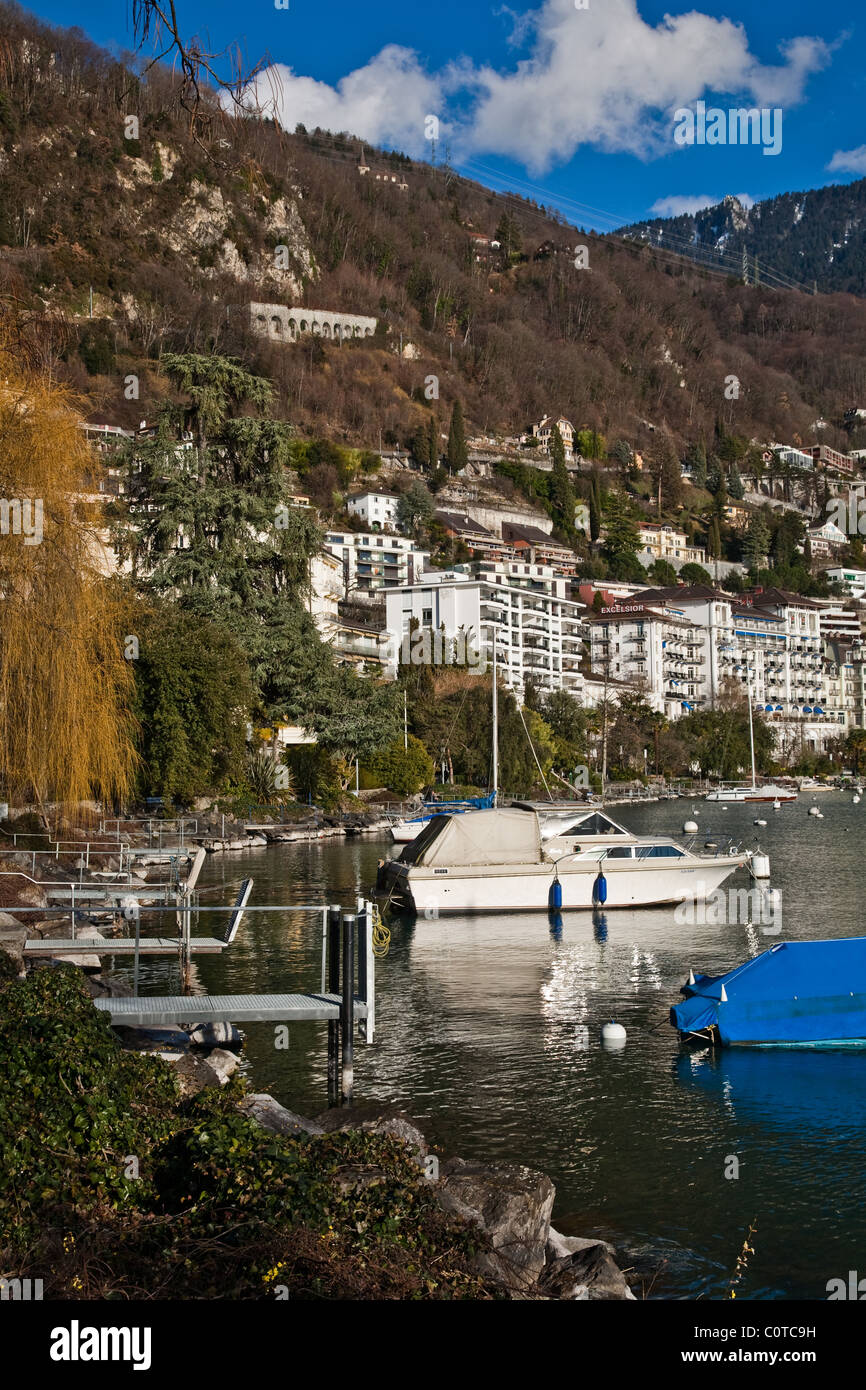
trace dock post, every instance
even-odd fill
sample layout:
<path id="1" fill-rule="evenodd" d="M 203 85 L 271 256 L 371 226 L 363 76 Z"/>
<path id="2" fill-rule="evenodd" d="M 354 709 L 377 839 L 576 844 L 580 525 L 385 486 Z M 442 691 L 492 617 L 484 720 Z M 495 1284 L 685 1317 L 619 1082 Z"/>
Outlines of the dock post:
<path id="1" fill-rule="evenodd" d="M 354 977 L 355 935 L 358 918 L 353 914 L 344 914 L 343 921 L 342 996 L 340 1017 L 342 1041 L 341 1074 L 341 1105 L 351 1107 L 353 1094 L 354 990 L 355 986 Z"/>
<path id="2" fill-rule="evenodd" d="M 336 996 L 340 991 L 340 961 L 341 909 L 339 905 L 331 905 L 328 910 L 328 959 L 327 992 Z M 339 1034 L 339 1021 L 334 1019 L 328 1021 L 328 1105 L 335 1106 L 339 1101 L 338 1078 Z"/>

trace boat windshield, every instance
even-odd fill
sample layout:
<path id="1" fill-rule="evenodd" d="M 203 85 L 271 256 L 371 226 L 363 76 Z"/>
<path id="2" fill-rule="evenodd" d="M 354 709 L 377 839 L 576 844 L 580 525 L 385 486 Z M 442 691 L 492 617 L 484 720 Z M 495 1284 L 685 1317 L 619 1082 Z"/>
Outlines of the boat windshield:
<path id="1" fill-rule="evenodd" d="M 576 822 L 568 829 L 561 832 L 563 838 L 572 836 L 611 835 L 630 835 L 631 833 L 611 820 L 600 812 L 594 812 L 582 818 Z"/>

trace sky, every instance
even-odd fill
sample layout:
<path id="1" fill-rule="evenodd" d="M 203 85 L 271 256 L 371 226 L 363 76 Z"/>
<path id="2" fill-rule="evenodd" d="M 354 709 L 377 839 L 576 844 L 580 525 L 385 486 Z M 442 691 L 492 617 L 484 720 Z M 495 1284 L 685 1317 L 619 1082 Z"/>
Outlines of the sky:
<path id="1" fill-rule="evenodd" d="M 215 53 L 238 45 L 249 68 L 263 59 L 268 67 L 249 94 L 293 131 L 296 124 L 349 131 L 374 144 L 429 159 L 438 121 L 437 158 L 492 188 L 510 189 L 560 209 L 571 223 L 601 232 L 642 218 L 694 210 L 734 193 L 746 202 L 866 176 L 866 9 L 854 0 L 760 0 L 698 0 L 698 8 L 646 0 L 541 0 L 536 4 L 489 4 L 481 0 L 384 0 L 360 6 L 355 0 L 231 0 L 175 0 L 183 29 Z M 39 0 L 25 7 L 59 27 L 74 23 L 100 44 L 124 51 L 133 47 L 129 0 L 85 0 L 72 11 L 62 0 Z M 729 113 L 745 107 L 765 114 L 746 129 Z"/>

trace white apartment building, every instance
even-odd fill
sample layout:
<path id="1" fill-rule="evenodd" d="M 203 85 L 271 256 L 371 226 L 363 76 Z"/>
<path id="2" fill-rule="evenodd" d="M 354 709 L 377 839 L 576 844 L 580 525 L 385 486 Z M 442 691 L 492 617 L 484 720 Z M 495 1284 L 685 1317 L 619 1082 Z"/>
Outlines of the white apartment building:
<path id="1" fill-rule="evenodd" d="M 580 670 L 585 608 L 567 597 L 567 580 L 546 566 L 506 562 L 481 562 L 465 569 L 425 573 L 417 583 L 385 592 L 386 624 L 390 643 L 390 673 L 396 674 L 401 648 L 416 627 L 431 634 L 442 633 L 447 642 L 462 637 L 487 665 L 492 663 L 494 640 L 498 667 L 505 683 L 521 698 L 527 680 L 541 690 L 567 689 L 581 699 L 583 680 Z"/>
<path id="2" fill-rule="evenodd" d="M 842 584 L 846 591 L 851 597 L 860 598 L 866 595 L 866 570 L 861 570 L 844 566 L 829 567 L 825 572 L 828 581 Z"/>
<path id="3" fill-rule="evenodd" d="M 636 595 L 634 601 L 608 606 L 589 620 L 590 634 L 591 668 L 596 678 L 603 674 L 616 681 L 626 681 L 643 690 L 650 704 L 671 719 L 709 704 L 708 664 L 709 638 L 707 631 L 685 617 L 666 610 L 663 604 L 651 605 L 641 601 L 641 596 Z"/>
<path id="4" fill-rule="evenodd" d="M 363 534 L 351 532 L 328 532 L 325 537 L 325 549 L 342 563 L 344 597 L 354 590 L 371 591 L 413 583 L 429 564 L 431 554 L 407 538 L 379 533 Z"/>
<path id="5" fill-rule="evenodd" d="M 352 515 L 359 517 L 367 528 L 374 530 L 394 529 L 397 524 L 397 508 L 399 499 L 396 494 L 371 490 L 349 496 L 347 502 L 348 511 Z"/>
<path id="6" fill-rule="evenodd" d="M 592 671 L 597 677 L 608 663 L 609 674 L 631 680 L 643 679 L 651 704 L 674 718 L 693 708 L 711 708 L 727 680 L 751 692 L 755 707 L 778 729 L 790 725 L 805 748 L 821 749 L 849 725 L 851 710 L 843 686 L 829 681 L 819 605 L 808 599 L 774 589 L 735 596 L 701 585 L 644 591 L 632 602 L 605 608 L 592 622 Z"/>
<path id="7" fill-rule="evenodd" d="M 654 559 L 665 559 L 676 568 L 685 563 L 706 564 L 706 552 L 702 547 L 690 545 L 685 533 L 669 525 L 647 523 L 639 526 L 639 535 L 642 549 L 639 553 L 639 557 L 644 565 L 648 565 Z"/>

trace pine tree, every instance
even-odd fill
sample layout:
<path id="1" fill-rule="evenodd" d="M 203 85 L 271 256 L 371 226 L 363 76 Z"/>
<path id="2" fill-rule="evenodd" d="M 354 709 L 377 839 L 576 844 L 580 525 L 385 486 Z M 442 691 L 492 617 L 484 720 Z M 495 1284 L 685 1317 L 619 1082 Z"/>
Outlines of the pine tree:
<path id="1" fill-rule="evenodd" d="M 659 518 L 664 508 L 672 509 L 680 502 L 682 494 L 681 468 L 678 456 L 670 438 L 666 437 L 659 442 L 651 466 L 651 472 L 657 499 Z"/>
<path id="2" fill-rule="evenodd" d="M 553 465 L 551 479 L 551 500 L 556 524 L 565 532 L 570 532 L 574 528 L 575 495 L 573 486 L 567 470 L 564 443 L 558 425 L 555 425 L 551 433 L 550 454 Z"/>
<path id="3" fill-rule="evenodd" d="M 452 473 L 458 472 L 464 468 L 468 462 L 468 452 L 465 440 L 465 429 L 461 402 L 458 398 L 454 403 L 450 425 L 447 451 L 448 465 Z"/>
<path id="4" fill-rule="evenodd" d="M 749 570 L 757 570 L 765 564 L 770 542 L 770 535 L 768 527 L 759 513 L 754 513 L 750 522 L 749 528 L 744 540 L 743 549 L 744 560 Z"/>
<path id="5" fill-rule="evenodd" d="M 431 413 L 428 423 L 427 429 L 428 435 L 428 454 L 431 472 L 435 472 L 439 466 L 440 444 L 438 428 L 436 417 Z"/>
<path id="6" fill-rule="evenodd" d="M 602 521 L 602 500 L 600 476 L 598 470 L 593 470 L 590 482 L 589 515 L 590 538 L 594 543 L 599 539 Z"/>
<path id="7" fill-rule="evenodd" d="M 738 501 L 743 499 L 745 492 L 744 484 L 735 462 L 731 468 L 728 478 L 727 484 L 729 495 L 734 499 Z"/>

